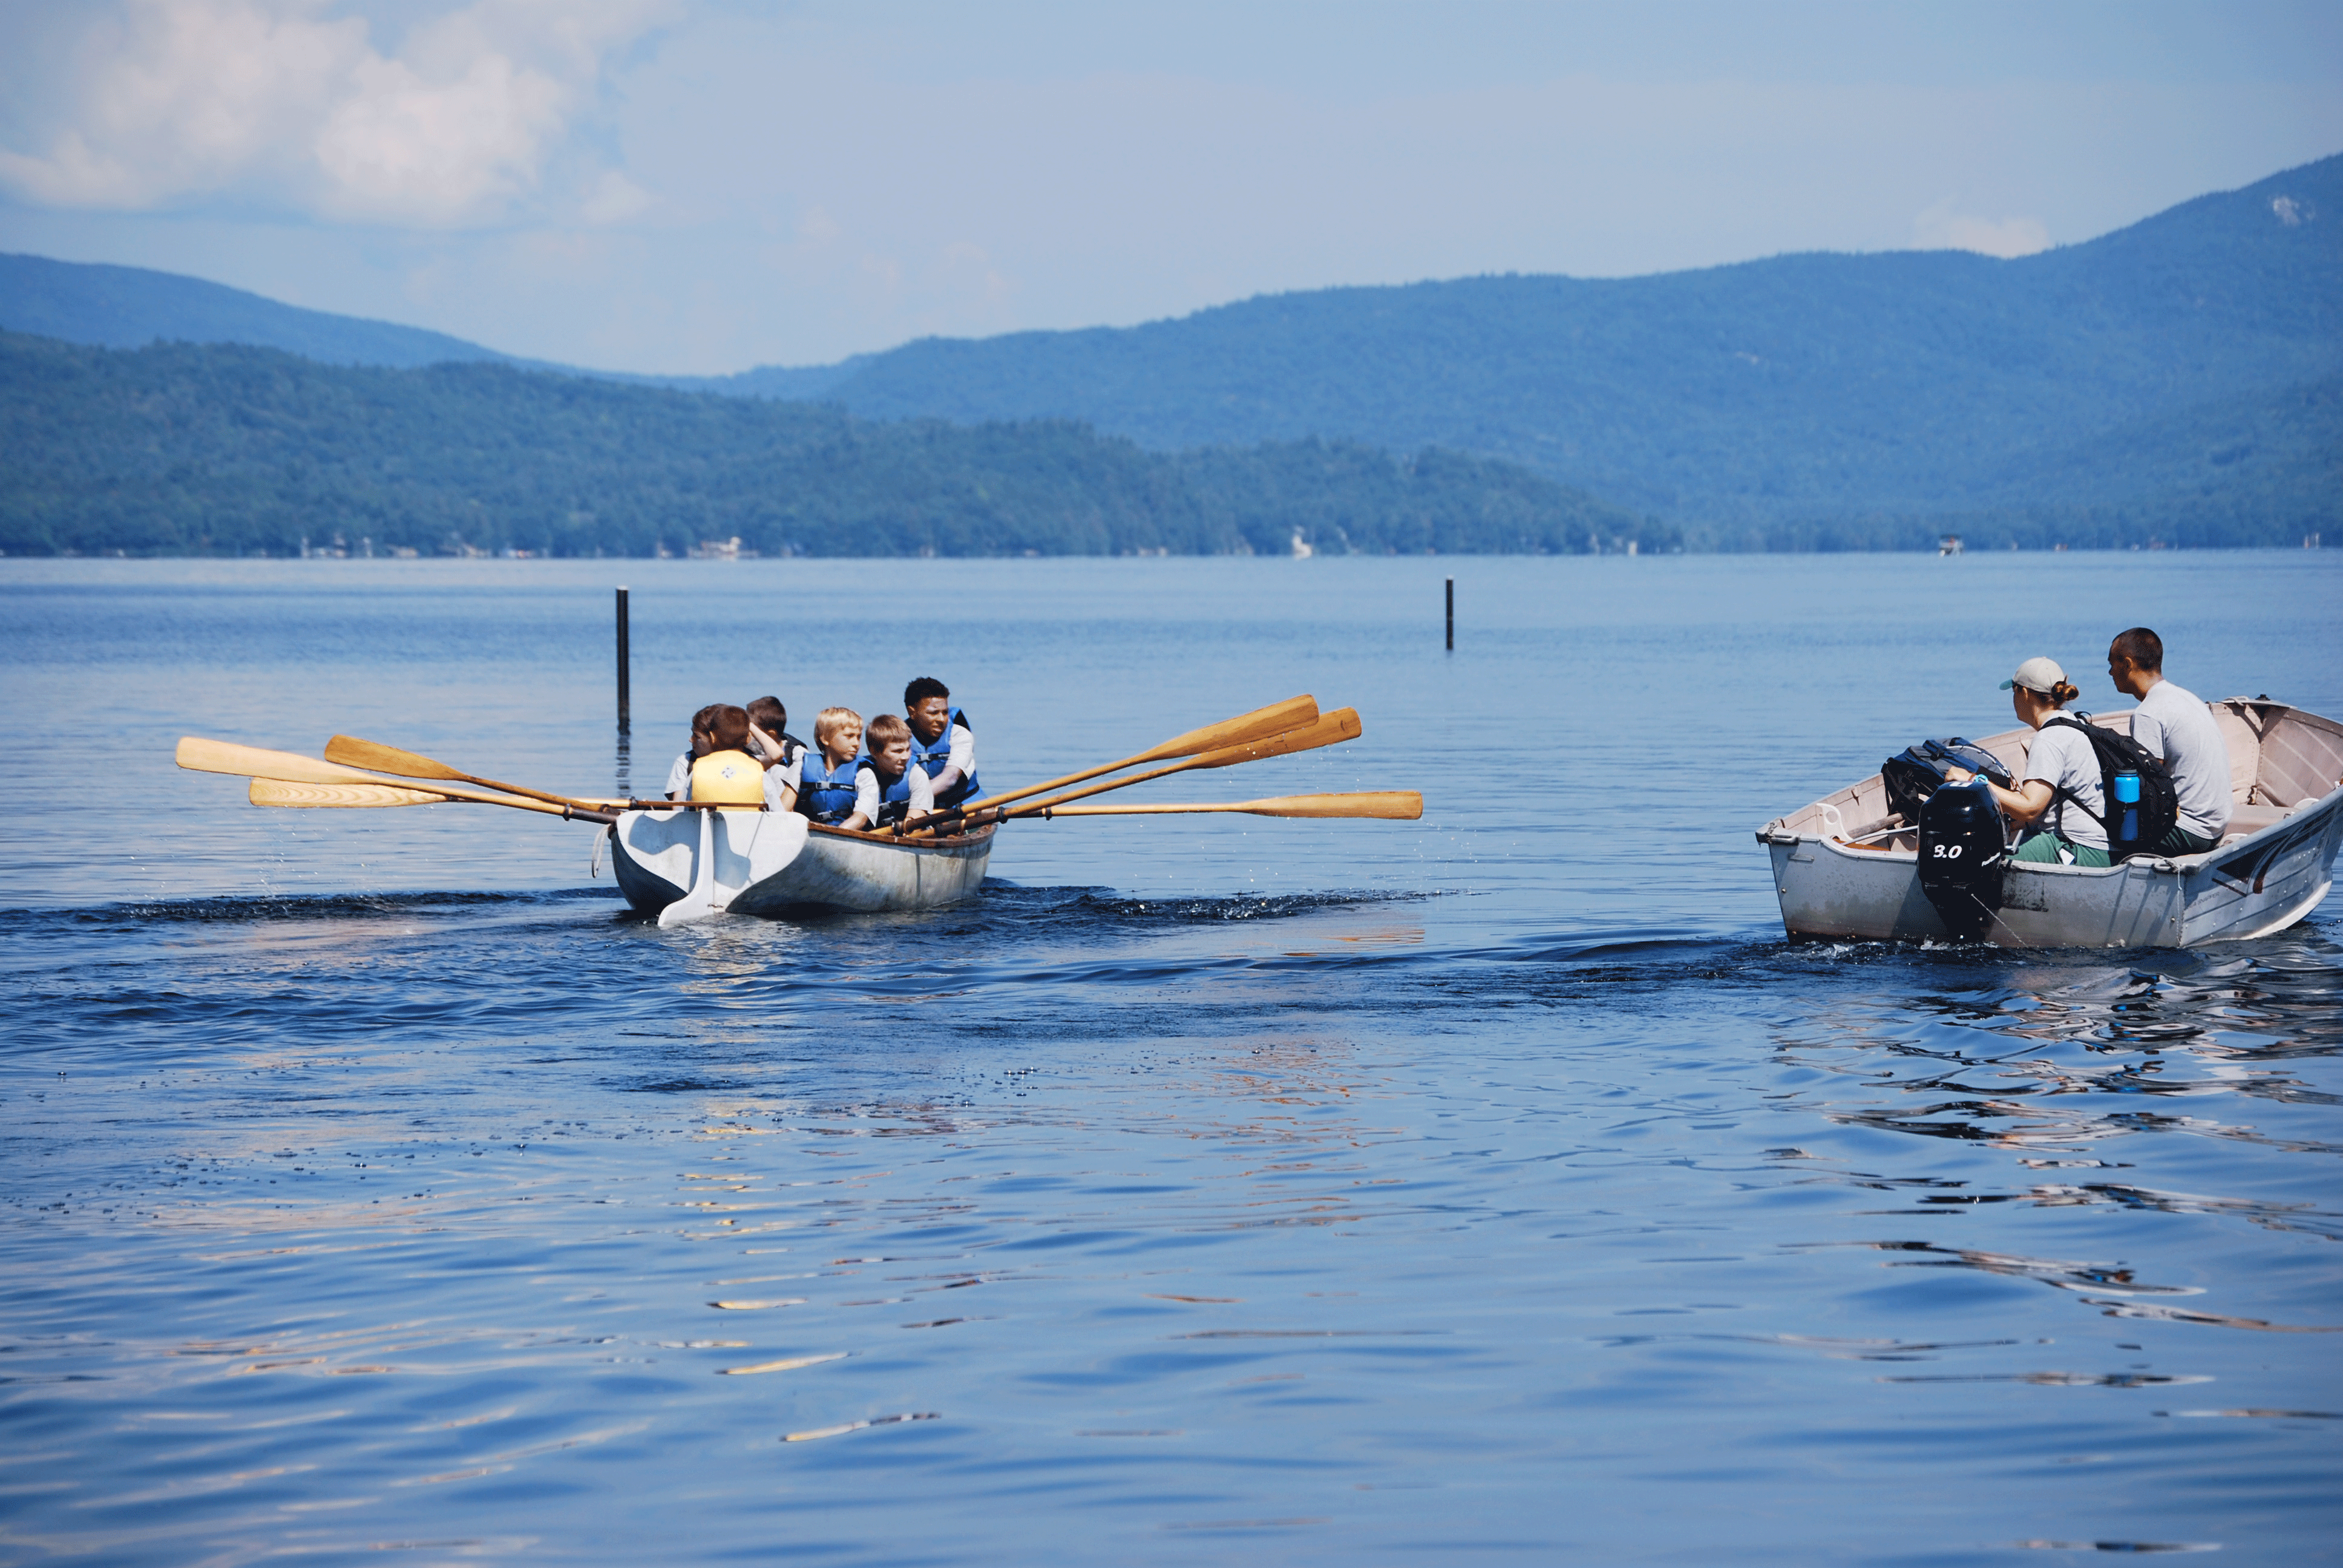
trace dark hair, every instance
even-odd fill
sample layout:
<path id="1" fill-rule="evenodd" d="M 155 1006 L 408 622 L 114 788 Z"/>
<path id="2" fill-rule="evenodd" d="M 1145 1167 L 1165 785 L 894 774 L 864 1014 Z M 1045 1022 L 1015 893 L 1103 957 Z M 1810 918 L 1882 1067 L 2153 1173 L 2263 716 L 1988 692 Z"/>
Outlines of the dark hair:
<path id="1" fill-rule="evenodd" d="M 865 729 L 865 746 L 875 754 L 877 750 L 898 740 L 910 739 L 911 731 L 904 718 L 892 714 L 881 714 L 870 719 Z"/>
<path id="2" fill-rule="evenodd" d="M 747 705 L 746 713 L 749 722 L 767 731 L 778 733 L 785 728 L 787 720 L 786 709 L 777 697 L 764 696 L 754 699 Z"/>
<path id="3" fill-rule="evenodd" d="M 921 702 L 930 698 L 943 698 L 949 700 L 950 693 L 942 682 L 931 677 L 923 677 L 912 679 L 907 686 L 904 692 L 904 703 L 907 710 L 916 707 Z"/>
<path id="4" fill-rule="evenodd" d="M 2163 646 L 2157 633 L 2144 627 L 2135 627 L 2117 634 L 2111 645 L 2111 654 L 2127 660 L 2142 670 L 2161 673 Z"/>
<path id="5" fill-rule="evenodd" d="M 709 728 L 717 750 L 744 749 L 747 740 L 749 722 L 746 711 L 739 707 L 729 705 L 717 705 L 713 707 Z"/>
<path id="6" fill-rule="evenodd" d="M 693 715 L 691 721 L 691 730 L 695 736 L 711 732 L 715 717 L 723 705 L 719 704 L 711 704 L 703 707 Z"/>
<path id="7" fill-rule="evenodd" d="M 2061 708 L 2080 696 L 2079 689 L 2066 680 L 2054 683 L 2053 689 L 2047 693 L 2036 693 L 2036 695 L 2047 696 L 2054 704 Z"/>

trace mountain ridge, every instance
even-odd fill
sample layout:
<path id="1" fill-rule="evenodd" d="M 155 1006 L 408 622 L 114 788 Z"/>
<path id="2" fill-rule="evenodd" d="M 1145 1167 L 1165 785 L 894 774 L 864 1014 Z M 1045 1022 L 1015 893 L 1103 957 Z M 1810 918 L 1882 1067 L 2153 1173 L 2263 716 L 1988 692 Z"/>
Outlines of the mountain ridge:
<path id="1" fill-rule="evenodd" d="M 732 397 L 826 401 L 864 421 L 940 420 L 961 426 L 1072 420 L 1159 454 L 1319 440 L 1406 454 L 1436 448 L 1510 463 L 1632 512 L 1668 518 L 1694 548 L 1812 548 L 1764 541 L 1831 538 L 1916 541 L 1930 519 L 1976 518 L 2016 542 L 2049 527 L 2110 538 L 2194 532 L 2187 508 L 2207 508 L 2230 542 L 2272 542 L 2326 524 L 2343 538 L 2343 481 L 2323 454 L 2338 435 L 2332 399 L 2314 391 L 2343 373 L 2343 154 L 2230 191 L 2206 194 L 2097 238 L 2006 262 L 1966 252 L 1802 253 L 1628 279 L 1508 275 L 1262 296 L 1136 327 L 921 340 L 822 367 L 762 367 L 721 378 L 618 376 L 523 361 L 409 328 L 296 314 L 313 355 L 445 352 L 528 369 Z M 206 320 L 250 325 L 258 296 L 241 296 Z M 119 309 L 97 326 L 120 335 L 160 318 Z M 0 327 L 16 325 L 7 262 L 0 256 Z"/>

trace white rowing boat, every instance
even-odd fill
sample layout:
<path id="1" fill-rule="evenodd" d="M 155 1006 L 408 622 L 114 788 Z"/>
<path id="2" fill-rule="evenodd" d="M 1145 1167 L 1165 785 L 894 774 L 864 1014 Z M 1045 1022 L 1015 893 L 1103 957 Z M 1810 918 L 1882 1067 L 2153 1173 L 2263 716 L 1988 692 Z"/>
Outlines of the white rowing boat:
<path id="1" fill-rule="evenodd" d="M 679 809 L 624 811 L 605 833 L 619 887 L 632 906 L 670 926 L 722 910 L 759 916 L 815 910 L 862 911 L 918 910 L 945 907 L 971 897 L 984 879 L 996 826 L 953 837 L 910 841 L 813 824 L 796 812 Z"/>
<path id="2" fill-rule="evenodd" d="M 2302 920 L 2327 895 L 2343 828 L 2343 725 L 2283 703 L 2237 698 L 2209 704 L 2231 760 L 2233 813 L 2225 839 L 2209 852 L 2182 857 L 2142 857 L 2106 869 L 2010 862 L 2002 875 L 2000 902 L 1984 939 L 2000 946 L 2183 948 L 2266 935 Z M 1876 774 L 1759 829 L 1756 838 L 1768 847 L 1785 926 L 1792 939 L 1946 940 L 1948 927 L 1920 889 L 1917 829 L 1888 814 L 1885 786 Z M 2021 779 L 2034 731 L 2022 728 L 1979 741 Z M 2131 713 L 2095 716 L 2092 722 L 2128 734 Z"/>

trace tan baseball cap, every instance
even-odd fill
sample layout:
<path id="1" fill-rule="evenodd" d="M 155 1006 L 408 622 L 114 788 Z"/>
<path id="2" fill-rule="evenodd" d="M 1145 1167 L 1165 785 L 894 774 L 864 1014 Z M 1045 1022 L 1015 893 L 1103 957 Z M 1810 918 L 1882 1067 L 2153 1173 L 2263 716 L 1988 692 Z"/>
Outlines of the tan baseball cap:
<path id="1" fill-rule="evenodd" d="M 2057 686 L 2066 683 L 2066 678 L 2063 668 L 2054 660 L 2046 657 L 2036 657 L 2026 660 L 2018 667 L 2012 678 L 2000 683 L 2000 689 L 2008 690 L 2015 687 L 2022 687 L 2046 696 L 2053 695 Z"/>

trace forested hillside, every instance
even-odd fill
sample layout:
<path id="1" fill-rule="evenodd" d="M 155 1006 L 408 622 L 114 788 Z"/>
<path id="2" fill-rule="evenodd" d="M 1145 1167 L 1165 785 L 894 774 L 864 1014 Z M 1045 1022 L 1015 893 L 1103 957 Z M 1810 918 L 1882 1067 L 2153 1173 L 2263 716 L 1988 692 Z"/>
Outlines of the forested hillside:
<path id="1" fill-rule="evenodd" d="M 733 385 L 820 394 L 869 417 L 1078 417 L 1161 449 L 1318 436 L 1405 450 L 1430 444 L 1509 458 L 1613 501 L 1683 523 L 1692 541 L 1736 548 L 1831 538 L 1849 547 L 1908 545 L 1946 518 L 1966 518 L 2002 538 L 2032 538 L 2053 514 L 2126 542 L 2181 525 L 2206 501 L 2223 543 L 2288 542 L 2307 516 L 2338 522 L 2330 407 L 2299 406 L 2343 368 L 2343 156 L 2182 206 L 2092 242 L 2008 262 L 1959 252 L 1793 256 L 1701 271 L 1616 280 L 1508 276 L 1270 297 L 1138 327 L 920 342 L 823 371 L 750 372 Z M 2239 419 L 2275 433 L 2249 471 L 2219 459 Z"/>
<path id="2" fill-rule="evenodd" d="M 871 424 L 831 408 L 648 388 L 476 363 L 398 370 L 329 367 L 268 349 L 186 344 L 119 352 L 0 333 L 0 549 L 11 553 L 291 553 L 303 540 L 353 548 L 644 555 L 731 538 L 769 555 L 1286 553 L 1297 530 L 1321 551 L 1555 552 L 1674 547 L 1675 533 L 1503 462 L 1433 451 L 1403 460 L 1358 445 L 1306 440 L 1182 456 L 1151 454 L 1071 422 Z"/>
<path id="3" fill-rule="evenodd" d="M 470 526 L 450 495 L 557 539 L 575 511 L 610 548 L 649 548 L 662 529 L 735 531 L 821 550 L 1004 549 L 1281 548 L 1295 525 L 1374 549 L 1434 538 L 1548 548 L 1629 528 L 1609 507 L 1660 519 L 1693 549 L 1928 548 L 1946 530 L 1981 546 L 2272 545 L 2343 537 L 2343 156 L 2181 206 L 2100 239 L 2009 262 L 1959 252 L 1789 256 L 1733 266 L 1615 281 L 1513 276 L 1268 297 L 1141 327 L 919 342 L 830 365 L 668 381 L 672 389 L 836 403 L 754 415 L 608 413 L 633 432 L 689 425 L 678 451 L 598 451 L 544 411 L 564 402 L 601 408 L 578 381 L 429 380 L 396 394 L 312 378 L 327 407 L 272 404 L 271 427 L 327 429 L 355 399 L 389 398 L 417 439 L 454 444 L 383 455 L 381 472 L 335 458 L 303 484 L 458 535 Z M 169 275 L 0 256 L 0 324 L 103 345 L 246 337 L 331 362 L 498 358 L 484 348 L 411 329 L 319 315 Z M 492 403 L 486 428 L 512 435 L 526 479 L 461 469 L 465 430 L 432 421 L 468 400 Z M 260 486 L 264 453 L 298 445 L 242 431 L 218 457 L 190 447 L 209 485 Z M 92 518 L 112 502 L 64 490 L 5 498 L 11 518 Z M 246 399 L 253 371 L 166 357 L 106 377 L 226 377 Z M 240 488 L 216 537 L 261 538 L 262 489 Z M 66 444 L 94 453 L 115 438 L 86 424 Z M 126 406 L 100 401 L 74 417 L 120 418 Z M 88 471 L 143 486 L 109 457 Z M 786 470 L 789 497 L 764 493 Z"/>

